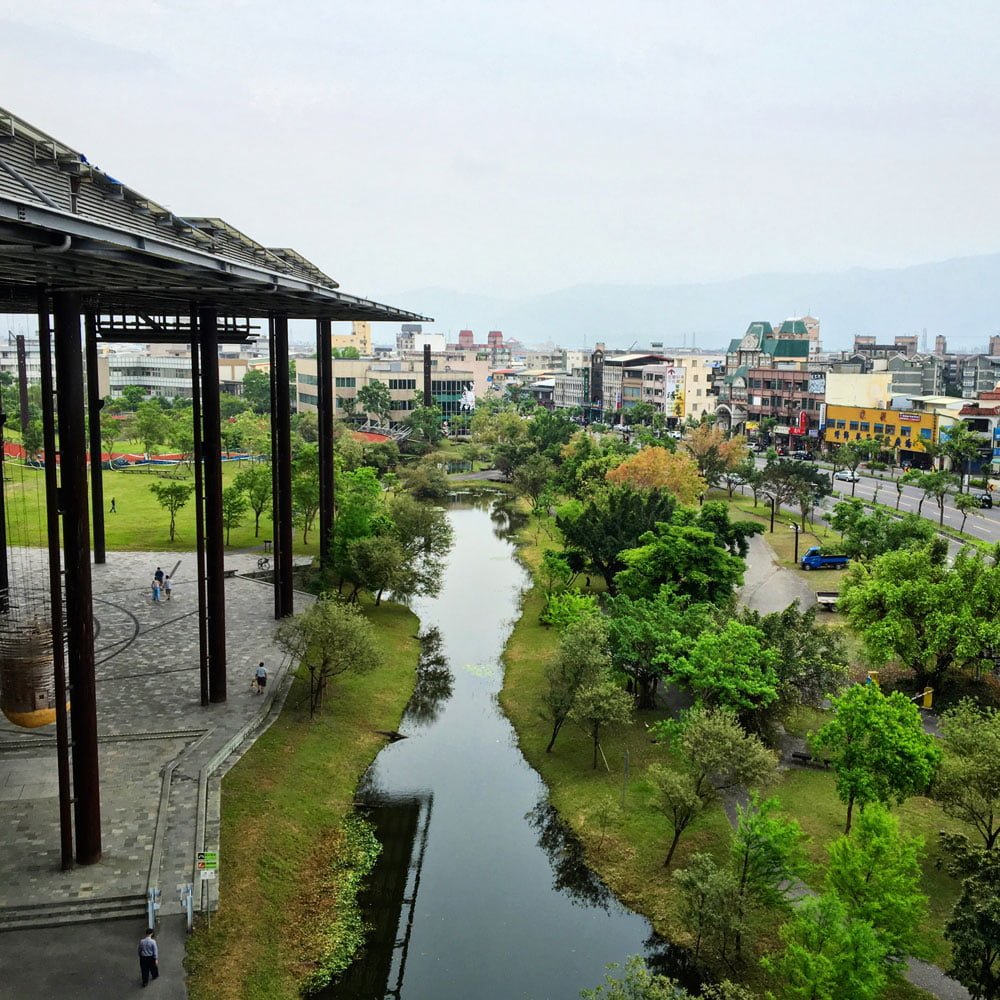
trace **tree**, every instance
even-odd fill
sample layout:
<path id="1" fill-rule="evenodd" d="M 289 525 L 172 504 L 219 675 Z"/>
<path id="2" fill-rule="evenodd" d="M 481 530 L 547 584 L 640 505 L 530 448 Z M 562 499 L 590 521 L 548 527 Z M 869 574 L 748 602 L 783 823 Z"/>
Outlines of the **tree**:
<path id="1" fill-rule="evenodd" d="M 984 847 L 991 851 L 1000 840 L 1000 711 L 991 708 L 981 709 L 971 700 L 963 699 L 958 705 L 945 711 L 941 716 L 940 725 L 944 755 L 935 780 L 933 792 L 946 814 L 972 826 L 982 838 Z"/>
<path id="2" fill-rule="evenodd" d="M 293 521 L 303 530 L 303 545 L 307 544 L 308 535 L 320 507 L 320 491 L 318 461 L 316 457 L 316 446 L 307 444 L 293 464 L 294 470 L 292 481 L 292 499 Z"/>
<path id="3" fill-rule="evenodd" d="M 170 541 L 173 542 L 175 537 L 175 523 L 176 513 L 186 505 L 192 494 L 194 488 L 192 484 L 177 482 L 170 483 L 155 483 L 150 486 L 150 490 L 154 495 L 159 505 L 168 512 L 170 517 L 169 532 Z"/>
<path id="4" fill-rule="evenodd" d="M 817 607 L 813 606 L 802 612 L 797 601 L 783 611 L 764 615 L 746 608 L 741 609 L 739 621 L 757 630 L 761 646 L 777 653 L 773 668 L 777 676 L 777 700 L 756 712 L 755 725 L 763 732 L 798 706 L 805 705 L 819 709 L 826 698 L 841 691 L 847 672 L 847 653 L 838 630 L 817 625 Z"/>
<path id="5" fill-rule="evenodd" d="M 180 461 L 188 464 L 189 471 L 194 450 L 194 430 L 189 413 L 172 414 L 166 429 L 168 444 L 173 451 L 179 454 Z"/>
<path id="6" fill-rule="evenodd" d="M 785 505 L 798 504 L 801 517 L 800 525 L 804 529 L 808 512 L 816 498 L 828 494 L 830 490 L 830 482 L 826 474 L 815 467 L 812 463 L 789 460 L 776 459 L 768 462 L 761 472 L 762 491 L 773 498 L 775 509 L 779 510 Z"/>
<path id="7" fill-rule="evenodd" d="M 624 979 L 613 978 L 611 973 L 617 971 L 619 966 L 613 963 L 608 967 L 609 971 L 604 983 L 593 989 L 583 989 L 580 994 L 583 1000 L 689 1000 L 690 994 L 671 979 L 649 971 L 640 956 L 633 956 L 628 959 L 624 971 Z"/>
<path id="8" fill-rule="evenodd" d="M 400 494 L 386 499 L 385 513 L 389 520 L 388 536 L 402 554 L 402 562 L 390 585 L 395 599 L 407 604 L 416 596 L 437 596 L 443 581 L 446 558 L 452 544 L 453 536 L 452 528 L 444 510 L 437 506 L 419 502 L 410 495 Z"/>
<path id="9" fill-rule="evenodd" d="M 721 866 L 711 855 L 699 852 L 692 856 L 687 867 L 673 873 L 672 881 L 679 891 L 682 901 L 682 920 L 694 936 L 692 955 L 695 962 L 699 960 L 703 948 L 710 947 L 717 954 L 722 952 L 724 943 L 732 937 L 735 931 L 735 914 L 732 903 L 736 888 L 736 880 L 730 868 Z"/>
<path id="10" fill-rule="evenodd" d="M 236 430 L 241 447 L 250 454 L 251 458 L 270 455 L 271 446 L 270 426 L 267 420 L 250 411 L 244 411 L 236 416 L 232 426 Z"/>
<path id="11" fill-rule="evenodd" d="M 578 619 L 568 624 L 561 634 L 558 653 L 545 667 L 546 688 L 543 694 L 543 702 L 547 718 L 552 724 L 552 733 L 545 752 L 551 753 L 559 733 L 566 721 L 581 689 L 605 673 L 610 663 L 606 626 L 600 617 L 591 616 Z"/>
<path id="12" fill-rule="evenodd" d="M 393 587 L 394 582 L 398 577 L 405 562 L 405 557 L 401 546 L 392 537 L 372 535 L 354 541 L 348 546 L 347 561 L 348 574 L 354 583 L 354 587 L 348 599 L 353 601 L 362 587 L 370 591 L 375 598 L 375 606 L 379 606 L 385 590 Z"/>
<path id="13" fill-rule="evenodd" d="M 547 458 L 540 454 L 534 454 L 512 471 L 512 481 L 515 492 L 528 500 L 532 510 L 538 506 L 540 498 L 544 495 L 550 484 L 554 471 L 553 463 Z"/>
<path id="14" fill-rule="evenodd" d="M 777 651 L 764 647 L 762 634 L 754 627 L 730 618 L 720 627 L 703 631 L 690 647 L 686 655 L 677 657 L 669 671 L 671 678 L 689 689 L 698 702 L 712 708 L 719 707 L 735 711 L 745 726 L 753 724 L 755 712 L 767 707 L 778 699 Z"/>
<path id="15" fill-rule="evenodd" d="M 418 403 L 403 422 L 411 429 L 411 436 L 409 440 L 421 443 L 425 448 L 429 449 L 439 443 L 443 437 L 442 424 L 442 414 L 440 409 L 437 405 L 426 406 L 422 405 L 422 393 L 418 393 Z"/>
<path id="16" fill-rule="evenodd" d="M 959 531 L 963 534 L 969 513 L 979 512 L 981 508 L 979 497 L 973 494 L 961 492 L 954 497 L 954 505 L 958 511 L 962 514 L 962 521 Z"/>
<path id="17" fill-rule="evenodd" d="M 119 396 L 123 399 L 128 410 L 132 411 L 136 411 L 139 406 L 147 397 L 147 393 L 145 389 L 139 386 L 130 385 L 122 388 Z"/>
<path id="18" fill-rule="evenodd" d="M 400 470 L 401 477 L 406 487 L 413 496 L 419 499 L 437 500 L 446 496 L 451 488 L 447 475 L 431 457 L 426 457 L 414 465 L 406 466 Z"/>
<path id="19" fill-rule="evenodd" d="M 829 518 L 831 527 L 842 534 L 841 551 L 855 560 L 870 561 L 880 555 L 900 549 L 926 546 L 936 535 L 931 523 L 915 514 L 906 512 L 901 518 L 892 516 L 880 508 L 868 510 L 860 499 L 850 499 L 836 503 Z"/>
<path id="20" fill-rule="evenodd" d="M 739 436 L 727 439 L 721 429 L 709 423 L 702 423 L 691 430 L 683 440 L 684 446 L 694 459 L 697 465 L 699 473 L 708 485 L 713 486 L 718 483 L 724 471 L 734 469 L 741 465 L 747 456 L 747 447 L 745 437 Z"/>
<path id="21" fill-rule="evenodd" d="M 308 677 L 310 694 L 310 716 L 320 709 L 329 683 L 332 679 L 348 672 L 367 673 L 382 665 L 374 625 L 355 607 L 325 594 L 302 614 L 283 621 L 277 628 L 276 643 Z"/>
<path id="22" fill-rule="evenodd" d="M 571 501 L 560 508 L 557 514 L 556 523 L 564 538 L 568 549 L 577 550 L 587 557 L 596 572 L 603 577 L 610 592 L 615 593 L 615 575 L 627 567 L 621 557 L 623 550 L 635 547 L 642 535 L 654 527 L 658 521 L 669 521 L 676 505 L 672 497 L 658 490 L 639 492 L 627 486 L 612 485 L 595 494 L 587 502 Z"/>
<path id="23" fill-rule="evenodd" d="M 654 796 L 654 802 L 667 817 L 672 829 L 672 840 L 663 865 L 669 866 L 681 836 L 701 811 L 716 800 L 721 793 L 736 787 L 756 786 L 773 780 L 777 772 L 777 757 L 763 745 L 759 738 L 746 732 L 733 712 L 695 707 L 686 713 L 681 723 L 669 722 L 652 727 L 655 736 L 673 745 L 678 757 L 678 767 L 671 771 L 661 765 L 652 765 L 646 774 Z"/>
<path id="24" fill-rule="evenodd" d="M 995 561 L 988 563 L 981 554 L 968 549 L 960 551 L 949 568 L 928 549 L 889 552 L 867 565 L 857 564 L 850 569 L 837 604 L 861 639 L 867 656 L 876 667 L 894 659 L 915 672 L 917 684 L 940 690 L 950 670 L 966 664 L 977 666 L 1000 646 L 1000 570 Z"/>
<path id="25" fill-rule="evenodd" d="M 140 403 L 136 412 L 135 425 L 135 431 L 147 454 L 151 453 L 157 445 L 163 440 L 164 428 L 164 419 L 162 407 L 152 402 Z"/>
<path id="26" fill-rule="evenodd" d="M 550 597 L 540 618 L 541 623 L 554 627 L 560 632 L 566 628 L 572 623 L 584 617 L 601 617 L 601 612 L 595 596 L 568 590 L 561 593 L 554 594 Z"/>
<path id="27" fill-rule="evenodd" d="M 593 769 L 597 768 L 600 730 L 627 725 L 631 719 L 632 709 L 632 698 L 615 681 L 605 674 L 580 687 L 569 712 L 569 717 L 585 726 L 593 742 Z"/>
<path id="28" fill-rule="evenodd" d="M 886 984 L 885 951 L 875 932 L 868 923 L 851 915 L 846 905 L 833 893 L 825 893 L 817 897 L 805 897 L 790 920 L 781 927 L 780 934 L 786 948 L 779 955 L 766 957 L 762 963 L 780 984 L 777 996 L 781 1000 L 873 1000 L 881 996 Z"/>
<path id="29" fill-rule="evenodd" d="M 388 530 L 387 520 L 382 502 L 382 488 L 374 469 L 365 466 L 352 471 L 338 471 L 335 482 L 336 512 L 332 545 L 333 564 L 343 578 L 347 568 L 347 554 L 350 544 L 356 540 Z"/>
<path id="30" fill-rule="evenodd" d="M 22 445 L 29 461 L 37 461 L 44 447 L 44 434 L 41 420 L 33 419 L 28 422 L 22 436 Z"/>
<path id="31" fill-rule="evenodd" d="M 389 419 L 392 407 L 392 399 L 388 386 L 383 382 L 373 379 L 359 389 L 357 393 L 357 399 L 359 404 L 369 416 L 374 415 L 378 423 L 386 423 Z"/>
<path id="32" fill-rule="evenodd" d="M 923 474 L 920 485 L 923 490 L 925 499 L 933 497 L 939 511 L 939 524 L 943 526 L 945 501 L 951 490 L 960 484 L 959 478 L 950 473 L 942 471 L 934 471 Z"/>
<path id="33" fill-rule="evenodd" d="M 637 490 L 652 489 L 661 489 L 676 496 L 681 503 L 691 504 L 706 490 L 706 482 L 700 475 L 696 464 L 690 455 L 669 451 L 662 447 L 647 447 L 627 459 L 606 474 L 607 481 L 617 484 L 626 484 Z"/>
<path id="34" fill-rule="evenodd" d="M 952 945 L 952 961 L 947 973 L 966 986 L 976 1000 L 1000 1000 L 1000 850 L 971 848 L 963 835 L 941 834 L 941 841 L 952 857 L 946 868 L 952 876 L 961 879 L 961 893 L 944 928 L 944 937 Z"/>
<path id="35" fill-rule="evenodd" d="M 242 396 L 256 414 L 263 414 L 270 413 L 271 407 L 271 399 L 270 378 L 268 373 L 258 368 L 251 368 L 244 374 L 242 381 Z"/>
<path id="36" fill-rule="evenodd" d="M 901 803 L 906 797 L 923 792 L 932 782 L 941 754 L 934 738 L 924 732 L 919 710 L 904 694 L 895 691 L 886 697 L 875 683 L 852 686 L 839 698 L 833 700 L 834 716 L 813 736 L 812 747 L 815 755 L 828 757 L 835 772 L 838 796 L 847 806 L 845 834 L 850 832 L 854 805 Z"/>
<path id="37" fill-rule="evenodd" d="M 232 527 L 238 527 L 242 522 L 245 514 L 249 507 L 249 503 L 243 491 L 238 486 L 234 485 L 222 490 L 222 517 L 226 532 L 226 546 L 230 545 L 230 532 Z"/>
<path id="38" fill-rule="evenodd" d="M 735 890 L 733 900 L 736 930 L 734 943 L 737 956 L 741 953 L 744 933 L 751 926 L 752 916 L 760 911 L 789 906 L 788 890 L 793 881 L 805 873 L 807 866 L 803 847 L 804 835 L 798 823 L 777 813 L 780 804 L 777 798 L 762 800 L 756 792 L 752 792 L 747 807 L 737 804 L 738 821 L 730 852 L 730 864 L 735 877 Z"/>
<path id="39" fill-rule="evenodd" d="M 269 508 L 272 501 L 272 488 L 271 475 L 267 468 L 258 464 L 251 464 L 237 473 L 232 484 L 245 495 L 249 508 L 254 512 L 255 526 L 255 538 L 259 537 L 259 522 L 263 512 Z"/>
<path id="40" fill-rule="evenodd" d="M 108 455 L 109 464 L 112 460 L 114 447 L 118 440 L 127 437 L 122 421 L 110 415 L 104 415 L 101 421 L 101 434 L 102 448 Z"/>
<path id="41" fill-rule="evenodd" d="M 653 708 L 657 684 L 664 671 L 670 672 L 675 658 L 681 655 L 710 623 L 708 608 L 703 605 L 692 606 L 688 600 L 676 597 L 665 588 L 655 597 L 633 599 L 625 594 L 611 597 L 607 602 L 609 636 L 612 658 L 615 668 L 628 676 L 638 710 Z"/>
<path id="42" fill-rule="evenodd" d="M 970 430 L 966 421 L 960 419 L 941 431 L 940 453 L 950 460 L 950 469 L 957 474 L 961 493 L 963 474 L 969 473 L 971 461 L 978 457 L 985 444 L 984 440 Z"/>
<path id="43" fill-rule="evenodd" d="M 922 873 L 920 863 L 924 840 L 900 834 L 898 821 L 881 806 L 871 805 L 861 812 L 851 834 L 840 837 L 827 847 L 830 860 L 825 879 L 825 886 L 844 903 L 851 917 L 868 923 L 873 927 L 889 963 L 896 968 L 910 955 L 919 952 L 918 927 L 927 914 L 928 903 L 920 888 Z"/>

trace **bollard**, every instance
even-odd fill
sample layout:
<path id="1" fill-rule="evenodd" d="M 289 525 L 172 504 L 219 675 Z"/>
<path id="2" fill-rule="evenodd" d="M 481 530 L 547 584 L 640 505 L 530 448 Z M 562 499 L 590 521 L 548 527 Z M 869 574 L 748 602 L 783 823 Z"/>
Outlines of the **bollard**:
<path id="1" fill-rule="evenodd" d="M 156 888 L 149 888 L 147 891 L 147 927 L 156 928 L 156 914 L 160 907 L 160 890 Z"/>

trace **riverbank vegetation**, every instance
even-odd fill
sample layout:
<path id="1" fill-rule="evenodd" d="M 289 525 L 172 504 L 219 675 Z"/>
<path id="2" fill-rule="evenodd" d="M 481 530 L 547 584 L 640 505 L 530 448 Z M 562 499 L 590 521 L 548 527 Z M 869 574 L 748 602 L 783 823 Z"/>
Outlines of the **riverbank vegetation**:
<path id="1" fill-rule="evenodd" d="M 858 610 L 881 567 L 892 525 L 865 525 L 856 517 L 838 526 L 857 547 L 856 565 L 842 580 L 844 614 L 817 620 L 815 608 L 761 615 L 739 610 L 733 601 L 748 537 L 772 516 L 735 518 L 749 507 L 748 497 L 720 503 L 710 490 L 737 467 L 754 476 L 737 445 L 726 450 L 706 431 L 691 455 L 705 484 L 697 506 L 685 505 L 647 475 L 678 476 L 679 460 L 631 463 L 637 474 L 608 475 L 623 464 L 623 442 L 574 431 L 545 452 L 531 446 L 530 432 L 504 426 L 507 437 L 521 440 L 509 477 L 533 517 L 521 537 L 521 555 L 537 580 L 508 643 L 502 704 L 514 723 L 524 754 L 546 781 L 556 808 L 582 840 L 590 862 L 625 902 L 646 914 L 669 939 L 689 944 L 711 974 L 736 974 L 755 990 L 770 989 L 778 997 L 912 996 L 919 992 L 902 978 L 905 954 L 932 959 L 977 989 L 968 955 L 979 955 L 992 970 L 988 927 L 971 934 L 967 913 L 990 902 L 982 860 L 971 846 L 979 830 L 967 811 L 931 797 L 940 760 L 959 753 L 961 740 L 925 735 L 918 710 L 902 694 L 888 697 L 876 686 L 844 689 L 872 666 L 939 679 L 943 688 L 962 683 L 990 687 L 977 668 L 994 635 L 998 609 L 989 611 L 1000 573 L 994 561 L 968 556 L 957 564 L 970 593 L 957 603 L 939 599 L 924 617 L 937 620 L 941 642 L 930 660 L 906 656 L 903 614 L 894 639 Z M 573 705 L 572 683 L 589 708 L 593 690 L 564 663 L 581 621 L 597 617 L 607 636 L 589 643 L 606 649 L 616 683 L 634 697 L 632 724 L 599 738 L 602 766 L 595 769 L 591 730 L 575 723 L 587 714 Z M 727 714 L 747 733 L 776 748 L 787 762 L 776 779 L 754 774 L 749 802 L 727 793 L 724 762 L 735 752 L 720 738 L 699 753 L 722 753 L 705 769 L 690 755 L 696 719 L 723 720 Z M 794 543 L 835 546 L 841 536 L 808 518 L 824 482 L 774 458 L 751 488 L 755 505 L 762 499 L 800 506 L 796 535 L 787 527 L 773 535 L 780 563 L 789 564 Z M 870 964 L 863 992 L 844 992 L 845 975 L 831 971 L 827 943 L 837 940 L 836 952 Z M 780 885 L 799 879 L 820 896 L 795 911 Z M 872 875 L 889 870 L 896 874 L 872 896 L 851 881 L 865 867 Z M 843 832 L 857 794 L 868 797 L 864 833 Z M 547 484 L 518 474 L 518 467 L 539 455 L 552 465 Z M 794 752 L 811 768 L 796 768 L 785 720 L 793 730 L 823 736 Z M 896 577 L 919 592 L 930 583 L 930 570 Z M 1000 808 L 1000 793 L 977 786 L 980 808 Z M 941 547 L 910 548 L 934 566 Z M 997 769 L 981 759 L 972 769 L 988 782 Z M 866 705 L 824 700 L 845 692 Z M 804 980 L 788 976 L 791 967 L 811 969 Z M 903 911 L 913 932 L 899 936 Z M 851 724 L 847 704 L 867 722 Z M 650 440 L 647 451 L 676 445 Z"/>
<path id="2" fill-rule="evenodd" d="M 361 923 L 355 903 L 355 893 L 378 848 L 366 832 L 349 821 L 357 782 L 400 719 L 414 685 L 418 650 L 416 617 L 405 607 L 384 602 L 376 609 L 366 601 L 361 605 L 372 626 L 381 664 L 371 672 L 344 674 L 331 682 L 323 710 L 311 718 L 308 680 L 296 679 L 281 715 L 223 779 L 220 848 L 226 869 L 219 909 L 209 922 L 202 919 L 188 946 L 189 994 L 193 1000 L 277 1000 L 298 998 L 302 986 L 345 968 L 361 941 Z"/>

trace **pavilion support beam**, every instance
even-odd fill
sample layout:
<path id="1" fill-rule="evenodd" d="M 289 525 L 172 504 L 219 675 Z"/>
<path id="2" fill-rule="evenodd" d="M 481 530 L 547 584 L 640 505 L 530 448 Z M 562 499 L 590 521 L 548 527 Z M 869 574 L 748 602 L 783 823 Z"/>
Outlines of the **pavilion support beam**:
<path id="1" fill-rule="evenodd" d="M 277 589 L 276 617 L 283 618 L 293 614 L 292 541 L 292 499 L 290 401 L 289 380 L 288 323 L 287 315 L 276 315 L 274 319 L 273 351 L 271 355 L 271 366 L 275 404 L 272 414 L 276 452 L 272 457 L 275 492 L 279 505 L 274 525 L 275 573 L 275 585 Z"/>
<path id="2" fill-rule="evenodd" d="M 222 502 L 222 451 L 219 391 L 218 328 L 217 311 L 213 306 L 199 306 L 198 323 L 201 352 L 201 396 L 203 424 L 202 445 L 204 468 L 205 551 L 207 640 L 209 655 L 209 698 L 212 703 L 226 702 L 227 688 L 224 554 L 225 541 Z"/>
<path id="3" fill-rule="evenodd" d="M 320 562 L 321 568 L 328 568 L 332 563 L 331 547 L 333 539 L 335 504 L 334 493 L 334 387 L 332 356 L 331 323 L 330 319 L 319 319 L 317 323 L 318 412 L 319 468 L 320 503 L 319 510 Z"/>
<path id="4" fill-rule="evenodd" d="M 61 868 L 67 870 L 73 867 L 73 832 L 69 737 L 62 587 L 62 562 L 60 548 L 59 495 L 56 462 L 46 462 L 44 470 L 50 603 L 56 722 L 57 774 L 58 781 L 61 855 Z M 43 448 L 46 455 L 56 455 L 56 442 L 52 369 L 49 300 L 43 287 L 38 291 L 38 317 L 43 436 Z"/>
<path id="5" fill-rule="evenodd" d="M 4 443 L 3 436 L 8 414 L 0 412 L 0 612 L 7 612 L 9 608 L 9 568 L 8 564 L 5 497 L 4 460 Z"/>
<path id="6" fill-rule="evenodd" d="M 277 407 L 276 392 L 275 367 L 273 361 L 276 352 L 275 339 L 275 321 L 273 316 L 268 320 L 269 356 L 272 362 L 269 368 L 271 449 L 272 499 L 272 576 L 274 611 L 275 619 L 283 618 L 280 582 L 281 567 L 279 558 L 280 542 L 278 527 L 282 520 L 282 500 L 279 490 L 278 466 L 279 460 L 277 426 L 275 416 Z"/>
<path id="7" fill-rule="evenodd" d="M 66 628 L 70 689 L 73 753 L 72 760 L 77 863 L 94 864 L 101 859 L 101 816 L 95 672 L 93 613 L 88 506 L 83 365 L 81 349 L 79 297 L 72 292 L 57 292 L 52 295 L 55 331 L 55 362 L 58 405 L 65 584 Z M 55 455 L 46 455 L 47 465 Z"/>
<path id="8" fill-rule="evenodd" d="M 202 388 L 200 370 L 200 347 L 198 333 L 198 312 L 196 306 L 192 306 L 190 320 L 190 341 L 192 376 L 192 403 L 193 453 L 195 488 L 196 553 L 196 569 L 198 604 L 200 701 L 206 707 L 210 701 L 208 631 L 207 627 L 208 613 L 207 605 L 204 490 L 202 399 Z"/>
<path id="9" fill-rule="evenodd" d="M 104 564 L 106 560 L 105 526 L 102 453 L 101 410 L 104 404 L 99 394 L 96 329 L 97 317 L 93 310 L 85 313 L 85 345 L 90 446 L 91 494 L 93 533 L 93 558 L 95 564 Z"/>

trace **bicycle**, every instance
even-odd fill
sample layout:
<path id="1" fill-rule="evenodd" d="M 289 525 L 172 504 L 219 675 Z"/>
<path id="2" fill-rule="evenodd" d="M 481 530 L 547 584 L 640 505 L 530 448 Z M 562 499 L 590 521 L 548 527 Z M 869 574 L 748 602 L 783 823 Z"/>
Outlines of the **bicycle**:
<path id="1" fill-rule="evenodd" d="M 261 556 L 257 561 L 257 566 L 258 570 L 269 570 L 271 567 L 270 557 L 266 556 Z"/>

